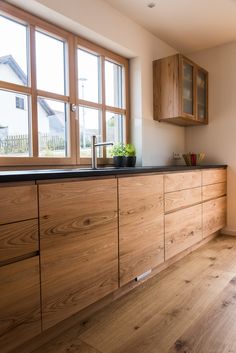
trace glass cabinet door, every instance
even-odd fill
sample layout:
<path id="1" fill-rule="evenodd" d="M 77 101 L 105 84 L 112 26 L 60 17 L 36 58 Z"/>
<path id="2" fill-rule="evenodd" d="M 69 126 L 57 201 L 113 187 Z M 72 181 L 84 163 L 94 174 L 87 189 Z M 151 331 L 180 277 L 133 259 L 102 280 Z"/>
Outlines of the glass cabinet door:
<path id="1" fill-rule="evenodd" d="M 207 120 L 207 73 L 200 69 L 198 69 L 197 72 L 197 119 L 201 121 Z"/>
<path id="2" fill-rule="evenodd" d="M 184 114 L 190 115 L 194 116 L 194 68 L 192 64 L 184 60 L 183 63 L 182 69 L 183 81 L 183 93 L 182 100 L 183 98 L 182 109 Z"/>

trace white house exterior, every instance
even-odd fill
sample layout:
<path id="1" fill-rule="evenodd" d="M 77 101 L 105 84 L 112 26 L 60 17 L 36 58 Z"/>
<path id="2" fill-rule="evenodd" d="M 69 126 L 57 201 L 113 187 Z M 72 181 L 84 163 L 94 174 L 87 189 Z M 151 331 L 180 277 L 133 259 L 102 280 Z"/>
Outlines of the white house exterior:
<path id="1" fill-rule="evenodd" d="M 25 95 L 18 93 L 0 90 L 0 138 L 8 135 L 24 135 L 28 134 L 28 129 L 30 128 L 29 117 L 29 112 L 31 108 L 30 103 L 30 99 Z M 65 132 L 64 129 L 64 114 L 60 112 L 56 112 L 52 110 L 45 100 L 41 98 L 38 105 L 38 129 L 41 134 L 46 134 L 56 136 L 63 136 Z M 27 78 L 25 74 L 21 69 L 12 56 L 8 55 L 9 56 L 0 57 L 0 80 L 22 85 L 27 85 Z"/>

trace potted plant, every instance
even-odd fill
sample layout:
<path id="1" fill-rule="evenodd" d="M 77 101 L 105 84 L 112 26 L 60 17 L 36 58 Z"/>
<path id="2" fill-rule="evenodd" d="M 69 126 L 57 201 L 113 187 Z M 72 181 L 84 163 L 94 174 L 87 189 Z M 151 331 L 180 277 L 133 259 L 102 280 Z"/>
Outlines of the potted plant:
<path id="1" fill-rule="evenodd" d="M 136 150 L 134 145 L 132 144 L 126 144 L 125 147 L 126 164 L 127 167 L 135 167 L 136 161 Z"/>
<path id="2" fill-rule="evenodd" d="M 113 163 L 115 167 L 124 167 L 126 163 L 126 159 L 125 154 L 126 153 L 125 149 L 125 145 L 121 143 L 117 144 L 115 144 L 111 147 L 110 152 L 110 153 L 113 158 Z"/>

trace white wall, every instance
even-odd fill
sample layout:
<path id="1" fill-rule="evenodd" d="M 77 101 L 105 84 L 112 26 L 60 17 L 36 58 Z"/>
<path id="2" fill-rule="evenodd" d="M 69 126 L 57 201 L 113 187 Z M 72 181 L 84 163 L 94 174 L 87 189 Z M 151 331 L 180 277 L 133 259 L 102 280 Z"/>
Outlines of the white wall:
<path id="1" fill-rule="evenodd" d="M 175 53 L 175 50 L 157 38 L 102 0 L 70 0 L 66 1 L 50 0 L 8 0 L 10 2 L 34 12 L 38 15 L 91 40 L 110 49 L 130 58 L 131 84 L 131 116 L 132 138 L 138 150 L 138 159 L 141 164 L 141 156 L 143 165 L 153 165 L 170 164 L 173 150 L 180 151 L 184 151 L 184 128 L 169 125 L 153 121 L 152 84 L 152 61 L 161 57 L 167 56 Z"/>
<path id="2" fill-rule="evenodd" d="M 209 121 L 209 125 L 200 127 L 186 128 L 186 150 L 196 152 L 202 151 L 206 152 L 206 161 L 210 163 L 215 163 L 228 164 L 228 218 L 226 231 L 231 232 L 236 235 L 236 144 L 236 42 L 230 44 L 217 47 L 193 54 L 191 58 L 209 71 L 209 108 L 210 112 Z"/>

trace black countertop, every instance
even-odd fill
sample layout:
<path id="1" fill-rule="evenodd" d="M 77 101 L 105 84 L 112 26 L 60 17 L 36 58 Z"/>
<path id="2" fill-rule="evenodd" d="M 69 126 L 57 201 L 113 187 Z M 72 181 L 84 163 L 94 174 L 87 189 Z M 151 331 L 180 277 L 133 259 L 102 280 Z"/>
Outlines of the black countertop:
<path id="1" fill-rule="evenodd" d="M 174 172 L 196 170 L 202 169 L 217 168 L 226 168 L 228 165 L 212 165 L 188 166 L 182 165 L 184 166 L 161 166 L 131 167 L 119 168 L 109 167 L 99 168 L 94 170 L 90 168 L 76 168 L 52 169 L 28 170 L 6 171 L 0 171 L 0 182 L 32 181 L 39 180 L 45 180 L 50 179 L 90 177 L 108 176 L 112 176 L 128 174 L 153 173 L 161 173 Z"/>

